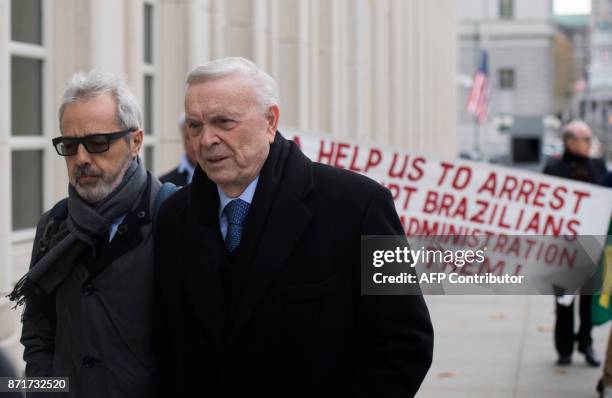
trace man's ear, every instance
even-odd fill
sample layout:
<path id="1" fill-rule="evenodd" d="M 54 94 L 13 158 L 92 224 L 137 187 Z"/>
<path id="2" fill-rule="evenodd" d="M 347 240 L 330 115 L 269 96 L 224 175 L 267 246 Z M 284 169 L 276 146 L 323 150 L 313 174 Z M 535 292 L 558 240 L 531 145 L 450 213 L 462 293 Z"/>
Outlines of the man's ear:
<path id="1" fill-rule="evenodd" d="M 137 157 L 139 153 L 142 146 L 144 137 L 144 133 L 142 129 L 140 129 L 136 131 L 131 133 L 130 144 L 130 152 L 132 156 L 133 157 Z"/>
<path id="2" fill-rule="evenodd" d="M 267 111 L 266 118 L 268 125 L 268 132 L 270 139 L 271 144 L 274 140 L 277 129 L 279 122 L 280 110 L 278 105 L 274 104 L 269 107 Z"/>

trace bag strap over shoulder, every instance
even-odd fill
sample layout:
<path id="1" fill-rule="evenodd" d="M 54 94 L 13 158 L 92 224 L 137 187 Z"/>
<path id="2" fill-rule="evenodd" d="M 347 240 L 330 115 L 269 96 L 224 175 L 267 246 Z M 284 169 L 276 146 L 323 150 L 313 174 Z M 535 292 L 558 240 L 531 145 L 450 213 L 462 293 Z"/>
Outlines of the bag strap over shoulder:
<path id="1" fill-rule="evenodd" d="M 160 188 L 157 194 L 154 202 L 153 215 L 153 222 L 155 223 L 159 209 L 164 201 L 173 194 L 180 189 L 180 188 L 173 184 L 169 182 L 164 182 Z"/>

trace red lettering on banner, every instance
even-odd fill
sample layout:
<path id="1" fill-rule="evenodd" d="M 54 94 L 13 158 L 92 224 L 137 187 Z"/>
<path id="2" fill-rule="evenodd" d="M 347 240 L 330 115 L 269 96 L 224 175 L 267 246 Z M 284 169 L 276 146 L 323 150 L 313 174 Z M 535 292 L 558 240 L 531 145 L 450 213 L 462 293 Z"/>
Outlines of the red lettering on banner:
<path id="1" fill-rule="evenodd" d="M 544 207 L 545 205 L 544 203 L 539 200 L 545 196 L 545 194 L 543 191 L 550 187 L 549 183 L 541 182 L 538 186 L 536 193 L 533 200 L 533 205 L 536 206 L 540 207 Z"/>
<path id="2" fill-rule="evenodd" d="M 400 170 L 396 172 L 396 164 L 398 160 L 398 153 L 394 153 L 393 156 L 391 165 L 388 172 L 389 177 L 396 178 L 402 178 L 406 170 L 408 163 L 409 158 L 408 155 L 404 155 L 403 158 L 403 163 Z"/>
<path id="3" fill-rule="evenodd" d="M 470 221 L 482 224 L 485 222 L 483 217 L 484 213 L 487 209 L 489 204 L 487 201 L 480 200 L 476 200 L 476 204 L 478 208 L 476 214 L 471 217 L 470 216 Z"/>
<path id="4" fill-rule="evenodd" d="M 560 217 L 557 224 L 555 224 L 555 216 L 548 214 L 546 218 L 543 230 L 543 234 L 546 235 L 551 234 L 555 236 L 559 236 L 561 233 L 562 227 L 564 223 L 564 221 L 563 217 Z"/>
<path id="5" fill-rule="evenodd" d="M 586 197 L 590 197 L 590 193 L 583 191 L 578 191 L 574 190 L 573 192 L 576 197 L 577 197 L 575 206 L 573 212 L 575 214 L 577 214 L 579 208 L 581 203 L 582 199 Z"/>
<path id="6" fill-rule="evenodd" d="M 403 189 L 406 194 L 405 200 L 404 201 L 403 210 L 404 210 L 408 209 L 410 201 L 411 198 L 413 193 L 417 191 L 417 189 L 413 187 L 405 186 L 404 185 Z"/>
<path id="7" fill-rule="evenodd" d="M 419 225 L 418 220 L 414 219 L 415 218 L 410 218 L 410 219 L 407 226 L 405 223 L 405 217 L 403 216 L 404 215 L 400 216 L 400 221 L 404 221 L 404 222 L 402 222 L 403 227 L 404 225 L 405 235 L 410 236 L 420 235 L 419 234 Z"/>
<path id="8" fill-rule="evenodd" d="M 352 158 L 351 163 L 349 169 L 350 170 L 354 172 L 361 172 L 362 170 L 356 165 L 359 151 L 359 146 L 355 146 L 354 149 Z"/>
<path id="9" fill-rule="evenodd" d="M 459 190 L 463 190 L 470 183 L 472 175 L 472 168 L 465 166 L 460 166 L 457 170 L 452 184 L 455 189 Z M 463 178 L 463 181 L 460 181 L 460 178 Z"/>
<path id="10" fill-rule="evenodd" d="M 563 261 L 565 261 L 570 269 L 574 268 L 577 256 L 577 251 L 575 248 L 571 253 L 567 247 L 562 247 L 561 257 L 558 265 L 562 265 Z"/>
<path id="11" fill-rule="evenodd" d="M 557 203 L 555 204 L 551 199 L 550 205 L 551 209 L 556 210 L 557 210 L 563 207 L 565 202 L 564 197 L 560 196 L 559 192 L 567 193 L 567 189 L 563 186 L 559 186 L 553 190 L 553 198 L 556 199 Z"/>
<path id="12" fill-rule="evenodd" d="M 605 196 L 590 188 L 526 173 L 489 166 L 453 161 L 432 161 L 423 157 L 340 141 L 330 138 L 313 140 L 297 133 L 293 138 L 297 146 L 306 151 L 313 159 L 339 168 L 369 175 L 380 180 L 386 179 L 398 212 L 405 212 L 405 231 L 416 230 L 432 233 L 448 233 L 468 236 L 478 227 L 483 234 L 488 231 L 522 234 L 537 234 L 574 238 L 585 229 L 590 230 L 598 228 L 601 223 L 588 212 L 594 203 L 599 203 Z M 533 251 L 543 261 L 554 257 L 551 249 L 535 247 Z M 516 247 L 511 247 L 507 256 L 516 256 Z M 425 218 L 435 218 L 428 220 L 424 226 Z M 556 256 L 563 255 L 560 249 Z M 516 266 L 510 261 L 509 266 Z"/>
<path id="13" fill-rule="evenodd" d="M 574 267 L 577 256 L 577 250 L 568 247 L 564 245 L 559 246 L 554 243 L 548 243 L 548 241 L 540 241 L 521 236 L 510 236 L 501 234 L 495 237 L 495 242 L 489 246 L 489 254 L 496 253 L 506 256 L 511 256 L 518 259 L 532 261 L 543 261 L 549 264 L 554 264 L 561 267 L 566 266 L 570 269 Z M 532 251 L 535 245 L 537 249 Z"/>
<path id="14" fill-rule="evenodd" d="M 503 251 L 508 239 L 506 235 L 500 234 L 501 235 L 497 236 L 496 242 L 493 248 L 493 251 Z"/>
<path id="15" fill-rule="evenodd" d="M 459 202 L 459 204 L 452 215 L 453 218 L 460 218 L 464 220 L 467 218 L 467 198 L 463 197 Z"/>
<path id="16" fill-rule="evenodd" d="M 397 209 L 407 210 L 410 204 L 413 193 L 417 191 L 417 188 L 407 185 L 401 186 L 397 184 L 393 183 L 388 184 L 382 183 L 382 185 L 387 187 L 391 193 Z M 402 193 L 404 194 L 403 203 L 401 202 L 402 198 Z"/>
<path id="17" fill-rule="evenodd" d="M 553 215 L 549 214 L 543 217 L 539 212 L 535 212 L 532 216 L 524 231 L 526 233 L 532 232 L 536 234 L 559 236 L 562 234 L 564 222 L 564 218 L 562 217 L 557 218 Z M 570 223 L 567 224 L 568 230 L 570 227 Z"/>
<path id="18" fill-rule="evenodd" d="M 365 167 L 364 170 L 366 173 L 372 168 L 376 166 L 381 162 L 382 158 L 382 154 L 380 150 L 379 149 L 371 148 L 369 154 L 367 162 Z"/>
<path id="19" fill-rule="evenodd" d="M 422 235 L 430 236 L 433 235 L 438 235 L 439 227 L 439 222 L 437 221 L 433 221 L 431 227 L 429 223 L 431 221 L 427 220 L 424 220 L 423 222 L 423 226 L 421 232 Z"/>
<path id="20" fill-rule="evenodd" d="M 453 175 L 451 185 L 454 189 L 459 190 L 463 190 L 470 183 L 472 175 L 472 169 L 467 166 L 459 166 L 455 171 Z M 438 186 L 441 186 L 445 181 L 449 171 L 455 167 L 452 163 L 441 162 L 440 164 L 443 170 L 438 181 Z"/>
<path id="21" fill-rule="evenodd" d="M 527 242 L 527 247 L 526 251 L 525 258 L 529 258 L 531 251 L 536 242 L 532 239 L 525 239 L 526 244 Z"/>
<path id="22" fill-rule="evenodd" d="M 525 211 L 525 209 L 521 208 L 519 211 L 519 216 L 516 224 L 516 228 L 517 230 L 521 229 L 522 222 Z"/>
<path id="23" fill-rule="evenodd" d="M 441 215 L 445 214 L 448 218 L 450 211 L 450 209 L 454 202 L 454 196 L 450 194 L 443 194 L 442 197 L 439 208 L 438 214 Z"/>
<path id="24" fill-rule="evenodd" d="M 399 196 L 400 188 L 399 190 L 399 185 L 395 184 L 387 184 L 386 186 L 390 191 L 392 195 L 393 200 L 396 201 L 398 200 Z"/>
<path id="25" fill-rule="evenodd" d="M 534 182 L 528 179 L 524 179 L 522 182 L 520 189 L 516 198 L 517 201 L 519 201 L 521 197 L 524 197 L 524 202 L 525 204 L 529 204 L 529 197 L 534 190 Z"/>
<path id="26" fill-rule="evenodd" d="M 448 226 L 448 230 L 444 233 L 448 236 L 454 237 L 454 238 L 462 235 L 463 231 L 461 227 L 458 227 L 458 229 L 455 225 L 451 224 L 449 225 Z M 452 239 L 455 240 L 456 242 L 456 239 Z"/>
<path id="27" fill-rule="evenodd" d="M 345 169 L 344 165 L 340 162 L 344 159 L 347 158 L 347 153 L 346 155 L 345 150 L 349 148 L 349 144 L 343 143 L 338 143 L 334 164 L 334 166 L 338 168 Z"/>
<path id="28" fill-rule="evenodd" d="M 489 218 L 488 224 L 493 224 L 498 208 L 498 204 L 494 204 L 493 209 Z"/>
<path id="29" fill-rule="evenodd" d="M 424 157 L 417 157 L 411 160 L 410 156 L 404 155 L 401 160 L 398 154 L 394 152 L 388 172 L 388 176 L 392 178 L 406 178 L 413 182 L 422 178 L 424 173 L 422 166 L 425 162 Z"/>
<path id="30" fill-rule="evenodd" d="M 424 171 L 422 167 L 423 164 L 425 164 L 425 159 L 422 157 L 418 157 L 413 160 L 412 165 L 414 170 L 412 171 L 416 173 L 417 174 L 409 173 L 408 176 L 407 176 L 409 180 L 414 182 L 419 180 L 423 177 L 424 173 Z"/>
<path id="31" fill-rule="evenodd" d="M 497 176 L 495 172 L 491 172 L 484 183 L 481 186 L 477 191 L 478 195 L 479 194 L 483 192 L 489 192 L 491 196 L 491 197 L 495 197 L 496 185 L 497 180 Z"/>
<path id="32" fill-rule="evenodd" d="M 510 227 L 510 225 L 504 222 L 507 208 L 507 206 L 503 206 L 502 211 L 498 224 L 499 227 L 509 229 Z"/>
<path id="33" fill-rule="evenodd" d="M 423 212 L 429 214 L 431 214 L 435 212 L 437 208 L 437 202 L 438 196 L 437 192 L 433 191 L 428 191 L 426 195 L 426 198 L 423 207 Z"/>
<path id="34" fill-rule="evenodd" d="M 578 236 L 578 229 L 580 226 L 580 222 L 577 220 L 573 219 L 568 221 L 567 228 L 570 233 L 570 235 L 575 237 Z"/>
<path id="35" fill-rule="evenodd" d="M 510 255 L 512 255 L 516 257 L 519 257 L 520 253 L 519 251 L 520 245 L 520 238 L 516 238 L 512 240 L 514 241 L 513 242 L 508 249 L 505 254 Z"/>
<path id="36" fill-rule="evenodd" d="M 450 169 L 454 167 L 454 165 L 450 163 L 445 162 L 441 162 L 440 165 L 441 166 L 443 170 L 441 175 L 438 181 L 438 186 L 441 186 L 444 181 L 446 178 L 447 173 Z"/>
<path id="37" fill-rule="evenodd" d="M 506 176 L 502 187 L 499 196 L 500 200 L 504 198 L 504 194 L 507 194 L 507 198 L 508 200 L 512 200 L 512 193 L 516 188 L 518 186 L 518 182 L 516 178 L 512 176 Z"/>
<path id="38" fill-rule="evenodd" d="M 497 172 L 490 172 L 485 180 L 477 189 L 478 194 L 486 193 L 493 198 L 503 199 L 514 202 L 519 202 L 536 207 L 544 208 L 548 207 L 554 210 L 560 210 L 565 204 L 565 196 L 567 193 L 567 189 L 561 186 L 555 187 L 552 191 L 552 197 L 547 199 L 548 193 L 551 192 L 551 185 L 546 182 L 541 182 L 537 183 L 530 179 L 526 178 L 520 181 L 516 177 L 509 175 L 505 176 L 498 186 Z M 578 208 L 583 197 L 588 197 L 590 194 L 586 192 L 574 191 L 574 195 L 577 197 L 576 208 Z"/>
<path id="39" fill-rule="evenodd" d="M 535 234 L 540 234 L 539 228 L 539 224 L 540 216 L 539 212 L 535 212 L 527 226 L 525 230 L 525 233 L 532 232 Z"/>
<path id="40" fill-rule="evenodd" d="M 361 147 L 358 145 L 353 145 L 346 143 L 342 143 L 328 142 L 324 140 L 320 140 L 318 157 L 317 161 L 323 163 L 328 164 L 341 169 L 347 169 L 354 172 L 366 173 L 381 163 L 383 155 L 381 149 L 370 148 L 368 152 L 368 156 L 366 161 L 359 156 Z"/>
<path id="41" fill-rule="evenodd" d="M 330 165 L 333 165 L 332 161 L 335 149 L 335 143 L 331 142 L 330 143 L 331 147 L 329 150 L 325 150 L 325 146 L 326 142 L 325 140 L 320 140 L 319 152 L 318 157 L 318 162 L 323 163 Z"/>
<path id="42" fill-rule="evenodd" d="M 545 253 L 544 258 L 545 262 L 549 264 L 553 264 L 554 263 L 556 258 L 557 258 L 558 252 L 559 249 L 557 245 L 552 244 L 547 247 Z"/>
<path id="43" fill-rule="evenodd" d="M 521 274 L 522 266 L 521 264 L 518 264 L 515 269 L 514 276 L 517 276 Z"/>

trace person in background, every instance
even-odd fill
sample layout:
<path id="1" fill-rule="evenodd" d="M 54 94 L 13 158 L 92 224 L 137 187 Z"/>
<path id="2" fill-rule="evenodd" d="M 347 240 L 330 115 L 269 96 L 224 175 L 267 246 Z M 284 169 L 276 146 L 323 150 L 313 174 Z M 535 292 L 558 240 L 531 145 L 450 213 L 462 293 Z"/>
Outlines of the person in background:
<path id="1" fill-rule="evenodd" d="M 193 146 L 189 144 L 189 137 L 186 131 L 185 124 L 185 114 L 183 113 L 179 118 L 178 126 L 181 133 L 183 143 L 184 151 L 179 164 L 176 168 L 160 177 L 160 181 L 163 183 L 170 182 L 177 186 L 184 186 L 191 182 L 197 161 L 197 157 Z"/>
<path id="2" fill-rule="evenodd" d="M 583 121 L 575 120 L 562 127 L 562 137 L 564 148 L 564 152 L 561 157 L 548 164 L 543 171 L 544 174 L 590 183 L 597 183 L 606 170 L 605 164 L 602 159 L 595 159 L 590 157 L 593 135 L 590 127 Z M 568 304 L 556 299 L 555 346 L 558 353 L 557 365 L 564 366 L 571 364 L 575 341 L 578 341 L 578 351 L 583 354 L 588 365 L 597 367 L 601 364 L 592 347 L 591 295 L 580 295 L 579 311 L 580 315 L 580 326 L 577 336 L 574 330 L 574 299 Z"/>

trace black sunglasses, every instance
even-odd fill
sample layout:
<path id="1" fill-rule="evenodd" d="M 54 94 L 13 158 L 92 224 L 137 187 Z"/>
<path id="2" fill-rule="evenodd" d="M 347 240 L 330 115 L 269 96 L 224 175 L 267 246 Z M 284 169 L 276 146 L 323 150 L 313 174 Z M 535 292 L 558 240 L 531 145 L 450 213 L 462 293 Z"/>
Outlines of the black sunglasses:
<path id="1" fill-rule="evenodd" d="M 79 144 L 82 144 L 89 153 L 93 154 L 102 153 L 108 151 L 112 141 L 123 137 L 137 129 L 134 128 L 117 132 L 94 134 L 82 137 L 57 137 L 52 139 L 52 142 L 58 154 L 62 156 L 72 156 L 77 154 Z"/>

